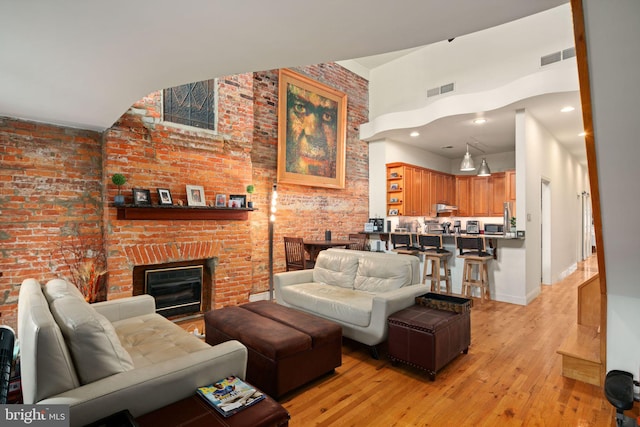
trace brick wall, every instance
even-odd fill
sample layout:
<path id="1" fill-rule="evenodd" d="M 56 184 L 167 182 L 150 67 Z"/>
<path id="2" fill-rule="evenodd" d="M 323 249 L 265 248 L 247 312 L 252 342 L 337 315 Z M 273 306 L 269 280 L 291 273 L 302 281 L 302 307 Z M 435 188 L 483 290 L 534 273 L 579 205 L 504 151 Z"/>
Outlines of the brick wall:
<path id="1" fill-rule="evenodd" d="M 108 256 L 108 299 L 132 295 L 132 271 L 135 265 L 193 259 L 213 258 L 217 260 L 211 306 L 218 307 L 246 302 L 250 294 L 268 290 L 268 208 L 271 189 L 276 178 L 278 82 L 277 70 L 219 78 L 219 134 L 182 127 L 170 126 L 161 122 L 161 97 L 159 92 L 151 94 L 139 101 L 103 134 L 0 118 L 0 200 L 2 204 L 2 227 L 0 231 L 0 299 L 0 322 L 14 325 L 18 287 L 25 277 L 34 277 L 43 282 L 66 273 L 64 264 L 56 253 L 57 247 L 78 223 L 83 234 L 103 236 Z M 368 117 L 367 82 L 334 63 L 295 69 L 300 73 L 348 93 L 346 188 L 341 190 L 279 184 L 279 202 L 274 242 L 274 272 L 284 271 L 283 235 L 323 238 L 325 229 L 331 229 L 335 238 L 345 238 L 349 232 L 360 230 L 368 217 L 368 145 L 358 139 L 358 128 Z M 186 184 L 203 185 L 208 201 L 218 194 L 244 194 L 246 185 L 253 183 L 257 189 L 252 198 L 257 210 L 249 214 L 249 221 L 119 221 L 111 204 L 117 190 L 109 179 L 117 171 L 129 179 L 123 190 L 130 203 L 132 187 L 150 189 L 153 203 L 157 202 L 156 188 L 169 188 L 174 200 L 186 200 Z"/>
<path id="2" fill-rule="evenodd" d="M 15 327 L 19 286 L 23 279 L 31 277 L 43 281 L 68 273 L 60 248 L 77 231 L 94 240 L 100 241 L 102 234 L 102 163 L 100 134 L 94 132 L 37 124 L 0 117 L 0 271 L 4 274 L 0 278 L 0 323 Z"/>

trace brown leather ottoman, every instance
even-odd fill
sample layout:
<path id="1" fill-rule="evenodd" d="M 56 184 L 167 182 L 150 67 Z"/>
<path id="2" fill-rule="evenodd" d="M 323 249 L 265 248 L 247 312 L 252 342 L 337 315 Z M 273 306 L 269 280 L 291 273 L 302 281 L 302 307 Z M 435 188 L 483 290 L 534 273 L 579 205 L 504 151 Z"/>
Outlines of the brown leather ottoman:
<path id="1" fill-rule="evenodd" d="M 470 312 L 457 313 L 450 311 L 440 310 L 419 305 L 414 305 L 395 313 L 388 318 L 388 338 L 389 356 L 392 362 L 400 361 L 427 371 L 431 380 L 435 380 L 436 372 L 456 357 L 461 353 L 467 353 L 470 343 Z"/>
<path id="2" fill-rule="evenodd" d="M 177 426 L 188 427 L 279 427 L 288 426 L 290 416 L 284 407 L 268 396 L 261 401 L 241 411 L 226 418 L 221 415 L 200 397 L 195 395 L 136 418 L 136 421 L 140 427 L 173 427 Z"/>
<path id="3" fill-rule="evenodd" d="M 244 344 L 248 349 L 248 358 L 246 380 L 272 397 L 278 398 L 290 391 L 324 374 L 332 371 L 341 364 L 342 331 L 339 324 L 268 301 L 258 301 L 239 306 L 229 307 L 210 311 L 205 314 L 205 341 L 212 345 L 234 339 Z"/>

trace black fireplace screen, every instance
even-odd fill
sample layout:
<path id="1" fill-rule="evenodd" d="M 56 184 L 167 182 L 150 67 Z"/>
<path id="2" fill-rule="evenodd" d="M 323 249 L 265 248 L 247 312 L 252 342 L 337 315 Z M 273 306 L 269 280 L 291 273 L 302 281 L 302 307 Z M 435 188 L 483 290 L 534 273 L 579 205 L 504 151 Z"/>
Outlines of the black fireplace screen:
<path id="1" fill-rule="evenodd" d="M 156 311 L 160 314 L 167 317 L 201 312 L 201 293 L 203 277 L 203 266 L 190 266 L 184 267 L 145 270 L 145 292 L 154 297 L 156 304 Z"/>

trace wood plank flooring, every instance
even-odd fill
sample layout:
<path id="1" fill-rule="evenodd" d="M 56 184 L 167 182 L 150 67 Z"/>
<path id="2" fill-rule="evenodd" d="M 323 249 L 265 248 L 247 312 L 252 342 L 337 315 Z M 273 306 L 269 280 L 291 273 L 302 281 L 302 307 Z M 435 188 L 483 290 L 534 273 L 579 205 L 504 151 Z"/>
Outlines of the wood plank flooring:
<path id="1" fill-rule="evenodd" d="M 393 365 L 388 361 L 386 348 L 382 347 L 380 360 L 372 359 L 366 347 L 356 342 L 344 339 L 342 366 L 329 374 L 283 397 L 280 401 L 291 414 L 290 426 L 589 426 L 613 426 L 614 410 L 604 397 L 602 388 L 562 377 L 561 357 L 556 351 L 564 340 L 571 326 L 577 321 L 577 286 L 597 271 L 596 260 L 594 256 L 579 266 L 578 270 L 558 284 L 543 287 L 541 295 L 526 307 L 491 301 L 482 303 L 475 299 L 471 315 L 472 332 L 469 353 L 460 356 L 440 371 L 434 383 L 421 371 L 402 364 Z"/>

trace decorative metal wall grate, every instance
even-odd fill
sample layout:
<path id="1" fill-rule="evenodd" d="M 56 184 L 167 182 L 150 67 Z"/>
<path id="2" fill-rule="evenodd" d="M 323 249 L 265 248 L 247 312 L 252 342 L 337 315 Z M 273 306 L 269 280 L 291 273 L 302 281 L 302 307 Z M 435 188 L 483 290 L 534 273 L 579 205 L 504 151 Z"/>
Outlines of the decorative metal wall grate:
<path id="1" fill-rule="evenodd" d="M 211 80 L 196 82 L 170 88 L 163 90 L 164 100 L 163 112 L 165 121 L 201 128 L 215 130 L 216 118 L 216 83 L 215 78 Z"/>

